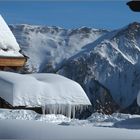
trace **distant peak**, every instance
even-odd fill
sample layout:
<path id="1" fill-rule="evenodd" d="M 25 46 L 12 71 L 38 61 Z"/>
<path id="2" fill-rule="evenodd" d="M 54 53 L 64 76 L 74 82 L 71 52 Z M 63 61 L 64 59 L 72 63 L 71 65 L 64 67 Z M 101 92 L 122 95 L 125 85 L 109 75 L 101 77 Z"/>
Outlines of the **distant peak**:
<path id="1" fill-rule="evenodd" d="M 136 28 L 140 28 L 140 23 L 136 22 L 132 22 L 134 23 L 130 23 L 128 26 L 128 28 L 135 29 Z"/>
<path id="2" fill-rule="evenodd" d="M 135 35 L 133 34 L 137 35 L 135 34 L 140 33 L 140 23 L 136 22 L 132 22 L 134 23 L 131 23 L 128 25 L 118 30 L 118 31 L 117 35 L 121 35 L 124 34 L 130 36 L 132 36 L 132 34 Z"/>

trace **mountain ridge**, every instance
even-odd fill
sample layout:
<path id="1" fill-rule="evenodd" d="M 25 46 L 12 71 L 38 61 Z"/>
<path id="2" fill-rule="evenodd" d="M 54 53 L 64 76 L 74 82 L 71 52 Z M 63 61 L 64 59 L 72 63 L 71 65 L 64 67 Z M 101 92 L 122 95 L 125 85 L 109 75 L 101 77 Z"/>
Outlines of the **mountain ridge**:
<path id="1" fill-rule="evenodd" d="M 140 74 L 139 72 L 140 68 L 139 64 L 140 52 L 140 23 L 134 22 L 126 26 L 117 30 L 110 31 L 98 29 L 94 29 L 85 27 L 78 29 L 74 29 L 68 30 L 55 27 L 39 26 L 15 25 L 9 25 L 14 34 L 23 51 L 23 53 L 29 57 L 27 64 L 28 70 L 30 72 L 54 72 L 58 73 L 78 82 L 83 87 L 87 94 L 92 100 L 92 104 L 99 108 L 98 100 L 102 104 L 102 108 L 108 109 L 110 107 L 107 104 L 114 106 L 110 110 L 114 112 L 116 108 L 123 109 L 128 108 L 135 100 L 140 89 L 138 84 L 140 80 Z M 95 99 L 92 99 L 94 95 Z"/>

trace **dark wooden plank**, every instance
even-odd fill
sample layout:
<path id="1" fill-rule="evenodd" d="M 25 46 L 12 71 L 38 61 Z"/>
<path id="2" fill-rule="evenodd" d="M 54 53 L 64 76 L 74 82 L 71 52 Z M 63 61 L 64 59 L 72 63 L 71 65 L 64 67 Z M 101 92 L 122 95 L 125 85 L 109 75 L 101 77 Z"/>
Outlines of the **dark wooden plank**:
<path id="1" fill-rule="evenodd" d="M 20 67 L 24 66 L 25 62 L 26 62 L 26 58 L 22 57 L 0 57 L 0 67 L 2 67 L 3 65 L 3 67 L 7 66 L 16 67 Z"/>

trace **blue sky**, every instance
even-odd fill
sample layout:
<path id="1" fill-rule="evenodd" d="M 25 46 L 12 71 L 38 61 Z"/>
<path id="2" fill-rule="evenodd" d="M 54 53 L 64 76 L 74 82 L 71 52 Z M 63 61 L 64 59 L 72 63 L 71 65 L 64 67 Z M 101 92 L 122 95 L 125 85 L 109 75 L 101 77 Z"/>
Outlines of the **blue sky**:
<path id="1" fill-rule="evenodd" d="M 19 24 L 23 23 L 30 24 L 34 24 L 54 26 L 58 26 L 66 28 L 75 28 L 83 26 L 85 26 L 97 28 L 114 29 L 122 27 L 130 23 L 135 21 L 140 22 L 140 13 L 136 13 L 131 11 L 126 5 L 127 0 L 119 1 L 118 0 L 110 1 L 105 0 L 103 1 L 99 0 L 89 1 L 80 1 L 80 0 L 76 2 L 74 1 L 21 1 L 0 1 L 0 14 L 3 16 L 7 23 L 12 24 Z"/>

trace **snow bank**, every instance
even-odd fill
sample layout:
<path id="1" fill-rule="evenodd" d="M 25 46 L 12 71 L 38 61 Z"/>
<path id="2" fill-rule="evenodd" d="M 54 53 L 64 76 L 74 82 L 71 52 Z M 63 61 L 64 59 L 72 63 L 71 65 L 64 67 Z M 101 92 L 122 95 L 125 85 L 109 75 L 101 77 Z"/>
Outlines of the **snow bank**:
<path id="1" fill-rule="evenodd" d="M 133 119 L 139 119 L 140 121 L 140 115 L 123 114 L 121 113 L 114 113 L 111 115 L 107 115 L 100 113 L 94 113 L 89 117 L 85 120 L 73 119 L 68 118 L 63 115 L 57 114 L 49 114 L 43 115 L 45 114 L 39 114 L 31 110 L 17 109 L 11 110 L 13 109 L 0 109 L 0 120 L 28 120 L 41 121 L 49 123 L 53 123 L 61 125 L 83 126 L 87 126 L 108 127 L 114 127 L 114 124 L 120 122 Z M 138 125 L 140 126 L 139 122 Z M 132 127 L 132 124 L 131 125 Z"/>
<path id="2" fill-rule="evenodd" d="M 0 109 L 0 120 L 29 120 L 40 121 L 50 123 L 59 124 L 64 122 L 68 122 L 72 119 L 66 117 L 66 116 L 59 114 L 47 114 L 45 115 L 39 114 L 31 110 L 15 109 Z"/>
<path id="3" fill-rule="evenodd" d="M 18 120 L 0 120 L 0 139 L 36 139 L 45 140 L 43 139 L 52 140 L 94 140 L 92 139 L 99 140 L 139 140 L 139 138 L 140 130 L 134 130 L 114 128 L 101 127 L 97 127 L 85 126 L 86 127 L 78 126 L 64 126 L 47 123 L 41 122 L 32 121 Z"/>
<path id="4" fill-rule="evenodd" d="M 4 109 L 0 109 L 0 139 L 33 139 L 64 140 L 91 140 L 95 139 L 100 140 L 139 140 L 140 128 L 140 117 L 139 115 L 135 115 L 125 114 L 115 113 L 111 115 L 106 115 L 99 113 L 95 113 L 85 120 L 71 119 L 68 118 L 62 115 L 52 115 L 54 114 L 46 115 L 41 115 L 29 110 L 16 110 Z"/>
<path id="5" fill-rule="evenodd" d="M 19 52 L 20 48 L 13 34 L 6 23 L 5 22 L 1 15 L 0 16 L 0 56 L 9 56 L 16 57 L 16 56 L 20 57 L 22 56 Z"/>
<path id="6" fill-rule="evenodd" d="M 136 129 L 140 128 L 140 115 L 135 115 L 118 113 L 114 113 L 111 115 L 107 115 L 100 113 L 93 113 L 91 116 L 84 120 L 74 119 L 71 118 L 71 119 L 63 115 L 59 114 L 47 114 L 45 115 L 39 114 L 31 110 L 15 109 L 14 110 L 10 109 L 0 109 L 0 120 L 28 120 L 40 121 L 46 123 L 51 123 L 64 126 L 81 126 L 86 127 L 84 126 L 108 127 L 117 127 L 124 128 L 126 125 L 126 128 L 131 129 L 131 128 Z"/>
<path id="7" fill-rule="evenodd" d="M 83 110 L 83 108 L 88 106 L 89 104 L 90 106 L 90 102 L 84 91 L 81 86 L 77 83 L 69 79 L 59 75 L 55 74 L 34 74 L 24 75 L 15 73 L 7 72 L 0 71 L 0 89 L 1 89 L 0 93 L 0 97 L 1 97 L 12 105 L 15 106 L 37 107 L 42 107 L 44 113 L 57 114 L 63 114 L 70 117 L 71 116 L 75 117 L 75 111 L 76 109 L 80 110 L 79 109 Z"/>

